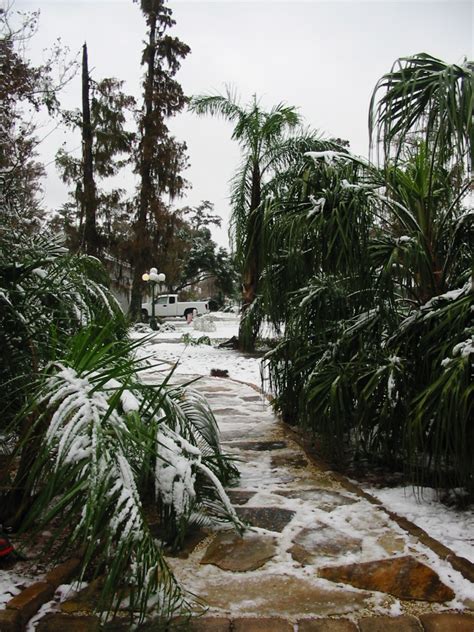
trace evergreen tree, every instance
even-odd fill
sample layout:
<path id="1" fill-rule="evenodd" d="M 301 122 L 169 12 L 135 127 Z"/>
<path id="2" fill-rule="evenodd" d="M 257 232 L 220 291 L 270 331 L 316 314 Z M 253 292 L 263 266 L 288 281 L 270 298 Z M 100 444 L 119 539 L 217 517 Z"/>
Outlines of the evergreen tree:
<path id="1" fill-rule="evenodd" d="M 82 110 L 63 111 L 63 119 L 69 127 L 80 130 L 82 137 L 82 158 L 73 157 L 63 149 L 58 150 L 56 159 L 63 181 L 75 187 L 71 194 L 71 201 L 67 202 L 59 212 L 60 219 L 56 220 L 67 234 L 69 247 L 74 251 L 81 251 L 97 256 L 106 248 L 116 253 L 126 250 L 124 243 L 129 237 L 129 213 L 122 188 L 106 192 L 97 185 L 102 181 L 116 175 L 130 160 L 135 134 L 126 129 L 127 111 L 131 111 L 135 104 L 134 98 L 122 92 L 123 82 L 113 78 L 106 78 L 97 82 L 89 76 L 87 65 L 87 47 L 85 43 L 83 50 Z"/>
<path id="2" fill-rule="evenodd" d="M 96 187 L 94 178 L 93 155 L 93 137 L 91 121 L 90 100 L 90 80 L 88 66 L 88 58 L 87 45 L 85 42 L 83 46 L 82 67 L 82 166 L 83 196 L 82 203 L 85 220 L 81 243 L 84 251 L 88 254 L 96 256 L 99 249 L 99 238 L 97 230 L 96 221 L 97 202 Z"/>
<path id="3" fill-rule="evenodd" d="M 131 316 L 136 318 L 140 315 L 142 283 L 141 277 L 146 268 L 156 263 L 156 252 L 162 238 L 159 233 L 163 223 L 169 223 L 170 212 L 162 197 L 166 194 L 171 199 L 179 195 L 186 183 L 180 173 L 187 166 L 186 145 L 178 141 L 171 135 L 166 123 L 167 118 L 181 112 L 187 101 L 180 85 L 174 78 L 182 61 L 190 51 L 189 47 L 177 38 L 170 36 L 167 32 L 175 23 L 170 9 L 165 6 L 165 0 L 141 0 L 140 5 L 146 20 L 148 36 L 141 63 L 146 67 L 143 85 L 143 106 L 138 118 L 139 140 L 135 170 L 140 179 L 139 192 L 137 202 L 130 261 L 134 269 L 134 274 L 130 310 Z"/>
<path id="4" fill-rule="evenodd" d="M 233 262 L 225 248 L 218 248 L 212 237 L 209 225 L 221 226 L 222 218 L 214 213 L 214 205 L 208 201 L 204 201 L 194 208 L 186 207 L 182 210 L 187 220 L 184 225 L 181 236 L 184 247 L 182 251 L 180 275 L 178 283 L 173 290 L 178 291 L 209 279 L 214 279 L 216 287 L 221 294 L 233 294 L 235 281 L 235 271 Z"/>

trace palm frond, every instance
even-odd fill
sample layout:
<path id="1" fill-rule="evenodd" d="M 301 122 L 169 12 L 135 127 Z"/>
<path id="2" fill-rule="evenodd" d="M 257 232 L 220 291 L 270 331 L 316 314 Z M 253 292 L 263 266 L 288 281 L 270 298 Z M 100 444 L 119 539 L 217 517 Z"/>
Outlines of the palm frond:
<path id="1" fill-rule="evenodd" d="M 130 594 L 130 608 L 143 618 L 151 601 L 159 597 L 161 613 L 169 617 L 179 608 L 187 608 L 187 596 L 181 591 L 165 561 L 162 547 L 151 534 L 146 517 L 146 506 L 152 496 L 161 512 L 163 538 L 173 543 L 182 540 L 189 525 L 206 517 L 207 521 L 232 521 L 238 529 L 243 529 L 221 485 L 237 474 L 220 449 L 215 420 L 206 404 L 195 394 L 186 399 L 184 391 L 163 383 L 155 387 L 145 385 L 136 378 L 139 364 L 130 354 L 137 343 L 107 343 L 105 333 L 84 329 L 70 344 L 70 351 L 63 361 L 50 363 L 45 369 L 38 391 L 32 395 L 29 412 L 37 421 L 24 442 L 35 439 L 37 427 L 45 427 L 44 440 L 36 446 L 37 456 L 28 477 L 28 488 L 36 491 L 37 497 L 24 528 L 37 519 L 42 527 L 57 516 L 75 528 L 66 538 L 69 546 L 87 543 L 81 572 L 97 572 L 106 576 L 99 607 L 113 609 L 126 594 Z"/>
<path id="2" fill-rule="evenodd" d="M 461 161 L 467 157 L 471 168 L 474 163 L 473 131 L 472 116 L 474 105 L 473 74 L 472 65 L 469 61 L 461 65 L 450 65 L 425 53 L 420 53 L 414 56 L 401 58 L 395 62 L 391 70 L 379 80 L 372 95 L 369 117 L 369 130 L 372 141 L 382 140 L 386 157 L 390 154 L 391 144 L 395 142 L 399 150 L 410 134 L 419 132 L 435 150 L 441 152 L 444 160 L 453 152 Z M 377 103 L 380 92 L 382 95 Z"/>

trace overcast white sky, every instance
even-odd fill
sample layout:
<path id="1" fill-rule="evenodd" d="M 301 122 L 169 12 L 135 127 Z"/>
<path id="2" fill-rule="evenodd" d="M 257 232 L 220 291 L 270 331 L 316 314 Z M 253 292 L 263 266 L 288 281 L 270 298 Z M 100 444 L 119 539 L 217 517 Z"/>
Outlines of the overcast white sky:
<path id="1" fill-rule="evenodd" d="M 348 139 L 354 152 L 367 155 L 368 149 L 367 116 L 371 93 L 378 78 L 389 70 L 395 58 L 420 52 L 427 52 L 450 63 L 461 63 L 465 56 L 473 60 L 474 1 L 441 1 L 334 0 L 330 1 L 228 0 L 169 0 L 177 24 L 173 32 L 191 47 L 191 53 L 184 61 L 178 77 L 187 95 L 223 90 L 226 82 L 236 87 L 245 102 L 254 92 L 261 97 L 263 105 L 269 106 L 282 101 L 298 107 L 308 125 L 332 136 Z M 89 61 L 96 79 L 113 76 L 125 80 L 125 90 L 139 98 L 142 69 L 139 64 L 145 33 L 145 24 L 138 5 L 130 0 L 16 0 L 15 8 L 21 10 L 41 9 L 40 28 L 32 43 L 31 58 L 38 63 L 44 49 L 58 37 L 74 51 L 79 51 L 84 41 L 88 43 Z M 224 219 L 225 227 L 214 235 L 223 246 L 227 243 L 228 182 L 239 160 L 239 149 L 230 139 L 231 126 L 223 121 L 182 113 L 171 123 L 175 135 L 188 144 L 191 167 L 185 174 L 193 187 L 181 204 L 195 204 L 204 199 L 210 200 Z M 57 148 L 64 139 L 69 150 L 79 146 L 79 141 L 61 133 L 52 133 L 41 145 L 41 156 L 46 163 L 52 161 Z M 65 201 L 66 193 L 50 164 L 46 186 L 46 201 L 53 209 Z M 78 77 L 65 91 L 63 100 L 65 107 L 76 107 L 80 102 L 80 82 Z"/>

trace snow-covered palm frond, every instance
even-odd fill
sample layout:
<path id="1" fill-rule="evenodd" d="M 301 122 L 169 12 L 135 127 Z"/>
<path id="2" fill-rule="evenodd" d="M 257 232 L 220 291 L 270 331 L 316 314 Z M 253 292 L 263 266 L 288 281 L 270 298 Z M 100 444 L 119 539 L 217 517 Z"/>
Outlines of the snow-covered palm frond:
<path id="1" fill-rule="evenodd" d="M 38 428 L 44 428 L 28 480 L 28 488 L 34 490 L 37 498 L 28 516 L 27 525 L 37 519 L 41 526 L 60 514 L 65 524 L 74 525 L 73 530 L 65 534 L 68 546 L 85 544 L 82 571 L 106 574 L 100 607 L 112 608 L 130 591 L 130 607 L 142 618 L 150 605 L 158 600 L 164 618 L 186 605 L 186 596 L 182 593 L 164 559 L 162 545 L 153 538 L 147 522 L 147 508 L 152 501 L 162 518 L 162 539 L 174 544 L 182 540 L 189 525 L 206 517 L 207 522 L 226 520 L 233 522 L 238 529 L 243 528 L 223 489 L 223 484 L 237 472 L 227 461 L 220 448 L 215 420 L 206 404 L 193 393 L 187 397 L 185 389 L 170 388 L 167 375 L 160 386 L 147 386 L 137 378 L 140 362 L 131 355 L 138 343 L 107 342 L 108 332 L 88 328 L 72 339 L 69 351 L 61 362 L 52 362 L 45 369 L 38 391 L 33 395 L 28 414 L 35 416 L 35 422 L 24 442 L 38 442 Z"/>

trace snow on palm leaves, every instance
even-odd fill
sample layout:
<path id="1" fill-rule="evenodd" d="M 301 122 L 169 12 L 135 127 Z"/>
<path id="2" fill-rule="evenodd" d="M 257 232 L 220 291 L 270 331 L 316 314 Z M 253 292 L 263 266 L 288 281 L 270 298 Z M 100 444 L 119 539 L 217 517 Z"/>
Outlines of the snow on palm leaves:
<path id="1" fill-rule="evenodd" d="M 85 330 L 78 336 L 79 340 L 66 361 L 49 364 L 32 408 L 37 414 L 37 424 L 47 423 L 44 441 L 30 476 L 30 486 L 41 491 L 29 519 L 38 517 L 45 523 L 57 515 L 74 528 L 68 537 L 72 545 L 85 543 L 84 567 L 107 575 L 100 606 L 110 608 L 119 602 L 124 592 L 130 590 L 131 607 L 143 616 L 151 600 L 159 601 L 160 612 L 168 615 L 186 602 L 163 557 L 163 543 L 154 539 L 148 526 L 146 506 L 152 495 L 161 507 L 163 541 L 177 531 L 182 537 L 191 522 L 227 519 L 242 527 L 220 483 L 235 472 L 220 451 L 215 420 L 203 400 L 198 403 L 196 392 L 187 402 L 184 388 L 170 388 L 166 378 L 157 386 L 146 386 L 137 378 L 138 362 L 130 359 L 135 343 L 104 343 L 105 332 L 98 336 L 93 330 Z M 191 410 L 194 415 L 195 427 L 189 418 Z M 89 357 L 84 360 L 85 348 Z"/>

